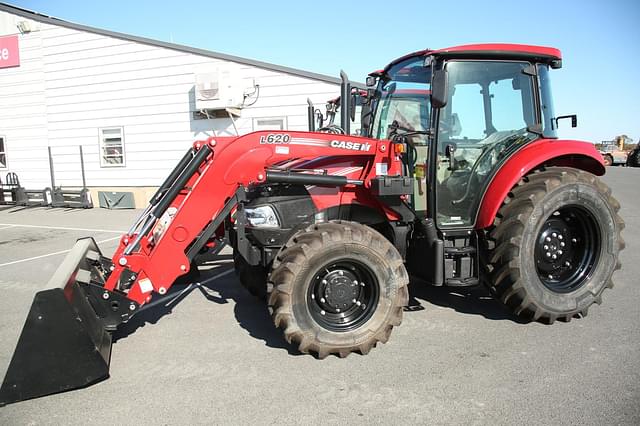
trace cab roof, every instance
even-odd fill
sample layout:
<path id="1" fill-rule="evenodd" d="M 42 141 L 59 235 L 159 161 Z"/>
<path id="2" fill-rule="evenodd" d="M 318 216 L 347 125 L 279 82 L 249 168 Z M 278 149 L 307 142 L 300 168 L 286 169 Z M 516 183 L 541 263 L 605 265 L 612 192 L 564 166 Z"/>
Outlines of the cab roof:
<path id="1" fill-rule="evenodd" d="M 497 59 L 524 60 L 547 63 L 554 68 L 560 68 L 562 64 L 562 58 L 560 50 L 550 47 L 518 44 L 496 43 L 490 43 L 486 44 L 472 44 L 457 46 L 441 49 L 428 49 L 417 51 L 401 57 L 393 61 L 385 67 L 385 71 L 395 64 L 411 57 L 432 55 L 439 57 L 470 59 Z"/>

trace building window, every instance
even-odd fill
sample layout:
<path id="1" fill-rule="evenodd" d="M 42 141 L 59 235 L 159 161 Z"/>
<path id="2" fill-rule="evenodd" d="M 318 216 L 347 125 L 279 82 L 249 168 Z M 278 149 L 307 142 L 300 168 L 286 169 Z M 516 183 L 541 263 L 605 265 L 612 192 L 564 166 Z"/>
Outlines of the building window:
<path id="1" fill-rule="evenodd" d="M 0 169 L 6 169 L 8 168 L 7 163 L 7 154 L 6 143 L 6 139 L 4 136 L 0 136 Z"/>
<path id="2" fill-rule="evenodd" d="M 257 118 L 253 120 L 253 131 L 276 130 L 284 130 L 287 128 L 286 123 L 286 117 L 273 117 L 271 118 Z"/>
<path id="3" fill-rule="evenodd" d="M 124 167 L 125 165 L 124 136 L 123 127 L 111 127 L 99 129 L 100 147 L 100 159 L 101 167 Z"/>

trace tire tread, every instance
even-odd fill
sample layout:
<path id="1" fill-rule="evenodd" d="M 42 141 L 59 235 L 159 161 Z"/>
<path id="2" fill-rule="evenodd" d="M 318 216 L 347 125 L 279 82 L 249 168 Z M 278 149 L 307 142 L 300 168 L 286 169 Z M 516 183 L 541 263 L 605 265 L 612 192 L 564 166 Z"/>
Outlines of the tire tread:
<path id="1" fill-rule="evenodd" d="M 579 182 L 585 182 L 596 186 L 613 209 L 620 251 L 626 246 L 620 234 L 625 223 L 619 215 L 620 204 L 612 195 L 610 188 L 595 176 L 585 171 L 569 168 L 551 167 L 541 169 L 522 178 L 510 192 L 499 210 L 492 227 L 486 230 L 484 240 L 481 245 L 483 249 L 481 257 L 482 269 L 490 278 L 482 280 L 492 293 L 517 315 L 533 320 L 551 324 L 559 319 L 568 322 L 575 316 L 586 316 L 589 307 L 563 314 L 547 311 L 534 300 L 527 296 L 518 267 L 519 263 L 521 235 L 526 227 L 526 223 L 533 212 L 537 201 L 542 199 L 550 192 L 562 185 Z M 601 304 L 602 292 L 607 288 L 613 288 L 613 283 L 610 278 L 594 297 L 594 303 Z M 620 269 L 621 265 L 618 260 L 615 269 Z"/>

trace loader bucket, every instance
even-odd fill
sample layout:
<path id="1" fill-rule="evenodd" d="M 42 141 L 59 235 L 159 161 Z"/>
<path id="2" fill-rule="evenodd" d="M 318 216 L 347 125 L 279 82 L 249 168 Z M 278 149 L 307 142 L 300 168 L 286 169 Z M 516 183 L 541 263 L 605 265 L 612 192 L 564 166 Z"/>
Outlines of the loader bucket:
<path id="1" fill-rule="evenodd" d="M 101 254 L 93 238 L 79 239 L 49 282 L 49 289 L 36 293 L 0 391 L 0 406 L 37 397 L 83 387 L 108 378 L 111 347 L 111 335 L 104 327 L 89 301 L 84 287 L 76 280 L 76 276 L 91 270 L 88 258 Z"/>

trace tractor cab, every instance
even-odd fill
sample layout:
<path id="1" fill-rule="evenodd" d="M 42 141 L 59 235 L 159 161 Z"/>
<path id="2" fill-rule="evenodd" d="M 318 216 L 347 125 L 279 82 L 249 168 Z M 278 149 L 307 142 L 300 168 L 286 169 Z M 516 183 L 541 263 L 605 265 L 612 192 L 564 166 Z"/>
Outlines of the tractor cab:
<path id="1" fill-rule="evenodd" d="M 371 89 L 369 119 L 369 137 L 390 140 L 407 144 L 404 160 L 407 173 L 415 179 L 413 196 L 411 202 L 417 213 L 433 218 L 439 229 L 470 229 L 474 227 L 480 203 L 491 179 L 511 155 L 527 144 L 541 138 L 556 138 L 556 126 L 549 81 L 549 68 L 560 68 L 560 53 L 554 49 L 512 45 L 471 45 L 435 51 L 426 50 L 407 55 L 393 62 L 383 70 L 370 75 L 367 82 Z"/>

